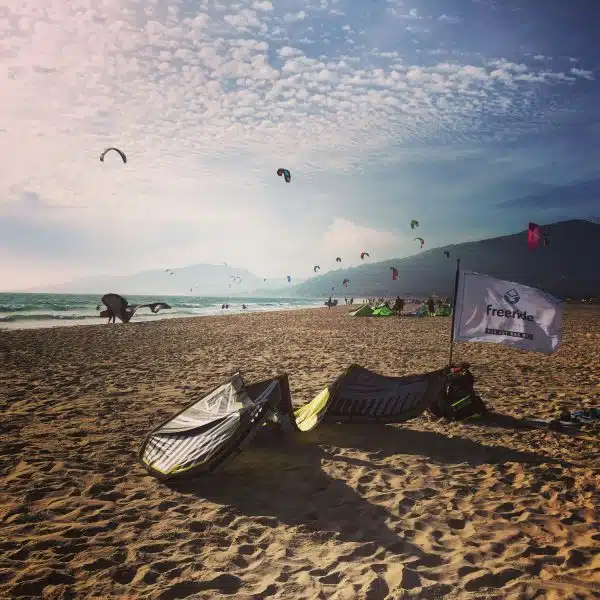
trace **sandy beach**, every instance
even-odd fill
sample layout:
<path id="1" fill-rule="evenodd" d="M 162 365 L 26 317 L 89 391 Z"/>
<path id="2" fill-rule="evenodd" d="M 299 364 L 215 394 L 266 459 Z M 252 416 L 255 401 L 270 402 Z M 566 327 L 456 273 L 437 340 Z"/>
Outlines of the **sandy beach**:
<path id="1" fill-rule="evenodd" d="M 563 345 L 553 357 L 516 351 L 490 344 L 457 344 L 454 358 L 471 361 L 478 391 L 492 410 L 506 417 L 506 424 L 449 423 L 424 416 L 399 426 L 321 425 L 314 432 L 294 437 L 262 434 L 218 475 L 166 485 L 149 476 L 137 461 L 137 450 L 147 431 L 239 369 L 249 383 L 287 370 L 295 404 L 304 404 L 352 362 L 388 375 L 420 373 L 442 367 L 447 360 L 450 318 L 345 319 L 346 308 L 322 309 L 136 323 L 0 332 L 2 418 L 0 515 L 1 528 L 0 598 L 214 598 L 376 600 L 406 598 L 588 599 L 600 597 L 600 459 L 597 428 L 586 437 L 514 427 L 509 418 L 554 417 L 562 407 L 573 409 L 600 404 L 600 308 L 567 307 Z"/>

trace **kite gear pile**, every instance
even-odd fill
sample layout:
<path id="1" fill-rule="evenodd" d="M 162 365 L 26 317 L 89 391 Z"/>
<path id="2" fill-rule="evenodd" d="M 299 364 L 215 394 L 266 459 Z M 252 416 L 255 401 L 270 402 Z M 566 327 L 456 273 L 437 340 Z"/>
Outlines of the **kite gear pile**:
<path id="1" fill-rule="evenodd" d="M 153 429 L 146 437 L 139 450 L 139 460 L 149 473 L 161 479 L 191 476 L 215 471 L 227 460 L 236 456 L 262 427 L 266 425 L 283 433 L 294 434 L 311 431 L 322 422 L 387 423 L 399 423 L 420 416 L 433 399 L 440 395 L 444 382 L 444 370 L 402 377 L 384 376 L 356 365 L 352 365 L 332 381 L 311 401 L 300 408 L 294 409 L 290 392 L 287 373 L 247 386 L 238 372 L 227 381 Z"/>
<path id="2" fill-rule="evenodd" d="M 464 420 L 471 417 L 483 415 L 488 411 L 483 401 L 474 389 L 475 378 L 471 372 L 469 363 L 464 362 L 459 365 L 451 365 L 447 373 L 443 393 L 429 406 L 429 411 L 436 416 L 458 421 Z"/>
<path id="3" fill-rule="evenodd" d="M 562 412 L 559 416 L 559 420 L 581 424 L 589 424 L 595 422 L 600 422 L 600 407 L 591 407 L 589 408 Z"/>

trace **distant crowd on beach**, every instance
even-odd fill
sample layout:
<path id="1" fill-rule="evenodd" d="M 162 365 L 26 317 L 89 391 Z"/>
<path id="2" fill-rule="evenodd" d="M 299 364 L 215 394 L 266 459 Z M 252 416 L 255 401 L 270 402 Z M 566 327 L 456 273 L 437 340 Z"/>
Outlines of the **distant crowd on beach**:
<path id="1" fill-rule="evenodd" d="M 408 298 L 402 298 L 398 296 L 394 299 L 382 297 L 378 298 L 366 298 L 361 300 L 359 304 L 368 305 L 373 308 L 385 306 L 389 309 L 396 315 L 401 315 L 404 309 L 407 304 L 416 305 L 425 305 L 429 314 L 434 315 L 442 312 L 451 310 L 451 302 L 449 298 L 445 297 L 440 297 L 433 294 L 426 301 L 421 298 L 410 297 Z M 346 305 L 354 305 L 354 298 L 347 299 L 345 296 L 344 301 Z M 332 302 L 330 298 L 327 304 Z"/>

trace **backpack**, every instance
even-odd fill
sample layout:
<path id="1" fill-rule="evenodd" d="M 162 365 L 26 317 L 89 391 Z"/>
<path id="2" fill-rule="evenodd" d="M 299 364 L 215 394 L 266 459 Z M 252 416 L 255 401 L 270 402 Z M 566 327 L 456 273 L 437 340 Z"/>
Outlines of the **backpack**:
<path id="1" fill-rule="evenodd" d="M 466 362 L 459 365 L 450 365 L 441 396 L 429 406 L 429 411 L 436 416 L 458 421 L 485 414 L 487 409 L 483 401 L 475 391 L 474 386 L 475 378 L 469 369 L 470 365 Z"/>

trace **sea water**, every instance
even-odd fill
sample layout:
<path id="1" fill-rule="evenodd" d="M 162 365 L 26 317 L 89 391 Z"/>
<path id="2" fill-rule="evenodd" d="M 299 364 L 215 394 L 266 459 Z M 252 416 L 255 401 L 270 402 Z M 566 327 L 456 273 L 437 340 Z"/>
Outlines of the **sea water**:
<path id="1" fill-rule="evenodd" d="M 51 294 L 19 293 L 0 293 L 0 329 L 16 329 L 106 323 L 108 319 L 99 317 L 100 294 Z M 260 312 L 312 308 L 323 305 L 325 299 L 305 298 L 258 297 L 233 297 L 171 296 L 158 295 L 154 296 L 140 296 L 126 295 L 127 300 L 130 305 L 154 302 L 167 302 L 172 308 L 152 314 L 148 308 L 142 308 L 135 313 L 132 322 L 150 322 L 158 319 L 231 314 L 245 312 Z M 229 309 L 221 309 L 222 304 L 229 304 Z M 244 311 L 242 307 L 244 303 L 248 307 Z M 102 304 L 101 311 L 106 308 Z"/>

